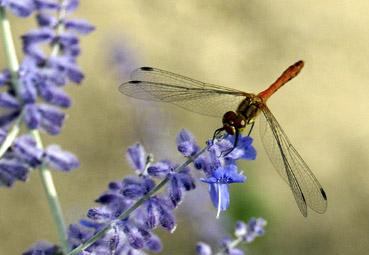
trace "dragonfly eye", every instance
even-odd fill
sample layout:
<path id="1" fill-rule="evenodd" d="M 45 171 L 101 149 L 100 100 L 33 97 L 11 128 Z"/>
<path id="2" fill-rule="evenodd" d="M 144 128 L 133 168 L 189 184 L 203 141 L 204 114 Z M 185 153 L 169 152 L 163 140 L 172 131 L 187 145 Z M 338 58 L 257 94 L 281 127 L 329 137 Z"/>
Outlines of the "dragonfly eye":
<path id="1" fill-rule="evenodd" d="M 238 119 L 238 115 L 234 112 L 233 111 L 230 111 L 226 112 L 223 116 L 223 124 L 229 124 L 233 125 L 237 120 Z"/>

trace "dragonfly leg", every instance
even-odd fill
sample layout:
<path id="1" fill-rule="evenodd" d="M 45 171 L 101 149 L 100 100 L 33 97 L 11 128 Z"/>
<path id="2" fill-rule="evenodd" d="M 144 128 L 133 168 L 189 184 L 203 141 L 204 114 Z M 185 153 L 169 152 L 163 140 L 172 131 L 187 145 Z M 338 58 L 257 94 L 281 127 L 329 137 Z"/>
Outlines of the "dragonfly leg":
<path id="1" fill-rule="evenodd" d="M 222 128 L 220 128 L 216 130 L 215 131 L 213 135 L 212 141 L 211 145 L 213 145 L 216 138 L 217 140 L 218 136 L 220 133 L 221 132 L 225 130 L 223 126 Z"/>
<path id="2" fill-rule="evenodd" d="M 220 156 L 223 156 L 224 157 L 231 153 L 237 146 L 238 144 L 239 138 L 239 134 L 240 134 L 239 130 L 236 129 L 235 138 L 235 140 L 232 148 L 228 150 L 222 152 Z"/>
<path id="3" fill-rule="evenodd" d="M 251 127 L 249 131 L 247 136 L 250 136 L 251 133 L 255 124 L 255 121 L 253 121 L 251 125 Z"/>

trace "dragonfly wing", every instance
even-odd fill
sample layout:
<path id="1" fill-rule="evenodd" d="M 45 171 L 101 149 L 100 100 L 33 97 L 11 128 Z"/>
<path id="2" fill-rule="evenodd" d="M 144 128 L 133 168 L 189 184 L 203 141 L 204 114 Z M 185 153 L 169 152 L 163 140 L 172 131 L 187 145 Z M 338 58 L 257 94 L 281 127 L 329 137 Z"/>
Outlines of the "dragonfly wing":
<path id="1" fill-rule="evenodd" d="M 227 111 L 236 109 L 241 101 L 250 94 L 233 89 L 205 83 L 183 76 L 159 69 L 148 67 L 143 67 L 134 71 L 131 76 L 133 80 L 120 85 L 119 90 L 124 94 L 136 98 L 146 100 L 165 102 L 171 103 L 188 110 L 205 115 L 215 117 L 221 116 Z"/>
<path id="2" fill-rule="evenodd" d="M 264 115 L 260 119 L 261 124 L 260 129 L 261 140 L 268 155 L 275 168 L 286 182 L 289 184 L 293 193 L 298 206 L 302 214 L 306 217 L 307 215 L 307 206 L 319 213 L 325 213 L 327 206 L 327 198 L 325 192 L 316 178 L 310 169 L 293 146 L 275 118 L 266 105 L 261 109 Z"/>
<path id="3" fill-rule="evenodd" d="M 164 84 L 168 84 L 175 85 L 184 86 L 188 88 L 195 88 L 213 90 L 225 92 L 236 93 L 245 93 L 231 88 L 206 83 L 184 76 L 164 70 L 156 68 L 150 67 L 142 67 L 135 70 L 131 73 L 131 80 L 143 81 L 147 81 L 155 83 Z"/>

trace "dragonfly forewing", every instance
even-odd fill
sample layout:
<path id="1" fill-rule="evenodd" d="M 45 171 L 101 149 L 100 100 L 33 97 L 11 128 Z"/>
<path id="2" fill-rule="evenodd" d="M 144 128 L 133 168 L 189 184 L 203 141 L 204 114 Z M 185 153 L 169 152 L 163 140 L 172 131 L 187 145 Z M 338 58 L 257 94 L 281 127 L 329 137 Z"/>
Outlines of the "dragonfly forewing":
<path id="1" fill-rule="evenodd" d="M 213 117 L 219 117 L 229 110 L 235 110 L 243 99 L 250 94 L 233 89 L 216 85 L 205 83 L 183 76 L 156 68 L 145 67 L 134 70 L 131 77 L 132 81 L 127 82 L 120 85 L 119 90 L 124 94 L 138 99 L 156 101 L 171 103 L 190 111 Z"/>

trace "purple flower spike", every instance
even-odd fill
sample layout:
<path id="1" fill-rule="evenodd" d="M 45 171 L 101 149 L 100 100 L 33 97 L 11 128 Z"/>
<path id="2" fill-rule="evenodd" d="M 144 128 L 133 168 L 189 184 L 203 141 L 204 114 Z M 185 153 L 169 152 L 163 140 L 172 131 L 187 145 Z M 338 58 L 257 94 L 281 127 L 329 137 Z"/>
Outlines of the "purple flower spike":
<path id="1" fill-rule="evenodd" d="M 21 75 L 20 80 L 20 84 L 18 92 L 24 103 L 35 103 L 37 98 L 37 91 L 35 85 L 34 87 L 34 82 L 38 80 L 38 78 L 36 75 L 36 74 L 30 72 L 24 75 Z"/>
<path id="2" fill-rule="evenodd" d="M 23 164 L 18 161 L 20 160 L 14 159 L 8 159 L 2 158 L 4 159 L 0 159 L 0 186 L 2 186 L 11 187 L 15 181 L 19 180 L 20 181 L 26 181 L 28 176 L 29 171 L 26 165 Z"/>
<path id="3" fill-rule="evenodd" d="M 210 246 L 208 244 L 201 242 L 199 242 L 196 246 L 196 254 L 199 255 L 212 255 L 212 251 Z"/>
<path id="4" fill-rule="evenodd" d="M 16 179 L 22 181 L 26 181 L 28 176 L 29 171 L 25 164 L 20 163 L 17 159 L 6 159 L 4 158 L 0 160 L 0 171 L 8 173 L 8 174 L 13 176 Z"/>
<path id="5" fill-rule="evenodd" d="M 2 86 L 6 84 L 10 83 L 11 79 L 11 75 L 9 70 L 7 69 L 6 69 L 1 72 L 0 73 L 0 86 Z"/>
<path id="6" fill-rule="evenodd" d="M 34 168 L 38 166 L 42 163 L 42 158 L 44 154 L 43 150 L 37 148 L 35 140 L 30 136 L 28 135 L 24 135 L 19 137 L 18 137 L 13 144 L 12 148 L 15 155 L 18 158 L 29 165 Z"/>
<path id="7" fill-rule="evenodd" d="M 123 228 L 123 232 L 124 232 L 127 238 L 127 240 L 132 247 L 132 248 L 136 249 L 140 249 L 144 248 L 145 242 L 149 239 L 151 235 L 145 230 L 141 228 L 135 227 L 137 226 L 133 226 L 126 224 L 124 224 Z"/>
<path id="8" fill-rule="evenodd" d="M 34 0 L 36 7 L 39 10 L 56 10 L 60 8 L 60 4 L 56 1 L 44 0 Z"/>
<path id="9" fill-rule="evenodd" d="M 172 233 L 174 232 L 176 228 L 176 224 L 174 216 L 171 211 L 161 205 L 158 207 L 159 211 L 159 221 L 161 226 L 165 229 Z"/>
<path id="10" fill-rule="evenodd" d="M 92 220 L 99 222 L 104 222 L 110 219 L 111 219 L 111 214 L 110 210 L 107 209 L 109 208 L 101 207 L 99 208 L 93 208 L 89 209 L 87 213 L 87 217 Z"/>
<path id="11" fill-rule="evenodd" d="M 241 255 L 246 254 L 240 249 L 236 247 L 241 241 L 248 244 L 253 241 L 255 238 L 260 236 L 264 234 L 264 228 L 266 224 L 265 220 L 261 218 L 255 219 L 257 218 L 251 218 L 247 223 L 240 221 L 236 222 L 235 233 L 236 239 L 232 240 L 232 239 L 228 237 L 221 239 L 221 252 L 216 254 Z M 210 246 L 201 242 L 197 244 L 196 250 L 198 255 L 210 255 L 212 254 Z"/>
<path id="12" fill-rule="evenodd" d="M 65 28 L 68 30 L 72 30 L 81 34 L 87 34 L 91 32 L 96 28 L 87 21 L 82 19 L 73 19 L 71 20 L 67 20 L 65 23 Z"/>
<path id="13" fill-rule="evenodd" d="M 251 137 L 247 136 L 244 137 L 240 136 L 236 147 L 230 154 L 226 156 L 227 159 L 238 160 L 238 159 L 251 160 L 255 160 L 256 158 L 256 151 L 254 147 L 252 145 L 253 140 Z M 233 136 L 228 136 L 227 138 L 233 145 L 235 137 Z"/>
<path id="14" fill-rule="evenodd" d="M 6 114 L 0 115 L 0 127 L 4 128 L 5 127 L 6 127 L 12 122 L 19 116 L 20 112 L 17 110 L 18 111 L 14 111 Z"/>
<path id="15" fill-rule="evenodd" d="M 79 5 L 79 0 L 66 0 L 64 3 L 65 9 L 69 12 L 73 12 Z"/>
<path id="16" fill-rule="evenodd" d="M 13 96 L 6 92 L 2 93 L 0 93 L 0 107 L 1 107 L 9 109 L 17 109 L 21 106 L 20 105 L 17 99 Z"/>
<path id="17" fill-rule="evenodd" d="M 183 194 L 181 189 L 180 184 L 176 175 L 173 175 L 170 179 L 170 184 L 169 182 L 168 190 L 169 198 L 173 204 L 174 207 L 177 207 L 179 203 L 181 203 L 183 198 Z"/>
<path id="18" fill-rule="evenodd" d="M 178 134 L 176 139 L 177 147 L 178 151 L 187 157 L 191 156 L 195 154 L 199 151 L 199 147 L 196 142 L 192 134 L 186 130 L 184 129 L 182 129 Z"/>
<path id="19" fill-rule="evenodd" d="M 241 183 L 245 182 L 246 178 L 245 176 L 237 172 L 237 167 L 234 165 L 229 165 L 224 167 L 220 167 L 212 173 L 212 175 L 206 178 L 202 178 L 201 181 L 209 184 L 209 191 L 211 199 L 213 204 L 218 210 L 217 217 L 219 217 L 220 211 L 224 211 L 224 210 L 228 209 L 230 202 L 229 194 L 228 185 L 232 183 Z"/>
<path id="20" fill-rule="evenodd" d="M 70 98 L 64 90 L 54 86 L 50 86 L 44 82 L 39 84 L 39 92 L 43 99 L 51 104 L 58 106 L 68 108 L 66 107 L 70 107 L 71 103 L 71 99 Z"/>
<path id="21" fill-rule="evenodd" d="M 4 1 L 0 1 L 0 5 L 4 6 L 10 10 L 13 14 L 19 17 L 26 17 L 30 15 L 34 10 L 35 8 L 33 0 L 2 0 Z"/>
<path id="22" fill-rule="evenodd" d="M 123 185 L 121 192 L 122 195 L 130 199 L 134 199 L 139 198 L 148 193 L 155 185 L 154 181 L 148 178 L 144 178 L 128 177 L 124 179 L 122 183 Z"/>
<path id="23" fill-rule="evenodd" d="M 73 169 L 78 168 L 80 165 L 79 161 L 76 156 L 69 152 L 61 150 L 61 148 L 57 145 L 49 145 L 45 151 L 45 162 L 51 167 L 57 170 L 64 171 L 69 171 Z"/>
<path id="24" fill-rule="evenodd" d="M 25 123 L 29 129 L 37 129 L 40 125 L 41 119 L 41 115 L 38 110 L 36 105 L 34 104 L 26 104 L 24 108 L 24 115 L 23 119 Z"/>
<path id="25" fill-rule="evenodd" d="M 44 27 L 55 28 L 58 23 L 57 19 L 54 17 L 53 16 L 42 13 L 38 13 L 36 17 L 38 25 L 41 27 Z"/>
<path id="26" fill-rule="evenodd" d="M 45 241 L 41 241 L 37 243 L 28 250 L 21 255 L 49 255 L 62 254 L 62 249 L 56 245 L 51 244 Z"/>
<path id="27" fill-rule="evenodd" d="M 264 235 L 264 227 L 266 226 L 267 222 L 262 218 L 252 218 L 248 221 L 247 226 L 247 233 L 243 236 L 243 240 L 249 243 L 255 240 L 255 238 Z"/>
<path id="28" fill-rule="evenodd" d="M 72 81 L 76 83 L 80 83 L 83 79 L 84 75 L 80 69 L 76 64 L 73 58 L 72 58 L 68 56 L 63 56 L 65 57 L 56 57 L 50 58 L 50 64 L 58 70 L 62 72 L 65 72 L 67 77 Z M 67 50 L 68 52 L 69 47 L 72 47 L 78 44 L 73 44 L 71 45 L 65 45 L 63 46 L 63 50 Z"/>
<path id="29" fill-rule="evenodd" d="M 69 33 L 65 33 L 60 35 L 59 35 L 57 39 L 56 39 L 59 44 L 64 48 L 67 48 L 71 46 L 79 43 L 79 40 L 77 36 L 73 34 Z"/>
<path id="30" fill-rule="evenodd" d="M 38 104 L 38 110 L 42 118 L 41 125 L 42 128 L 47 132 L 52 135 L 55 135 L 59 133 L 64 121 L 65 115 L 59 108 L 52 106 L 44 104 L 40 104 L 39 106 Z"/>
<path id="31" fill-rule="evenodd" d="M 159 218 L 160 216 L 158 208 L 154 202 L 150 200 L 146 203 L 145 208 L 146 210 L 144 215 L 145 215 L 143 220 L 144 222 L 145 227 L 146 227 L 149 229 L 153 229 L 157 227 L 159 223 Z"/>
<path id="32" fill-rule="evenodd" d="M 157 253 L 161 252 L 163 247 L 162 248 L 162 244 L 160 238 L 155 235 L 153 235 L 146 241 L 145 248 L 148 250 L 152 252 Z"/>
<path id="33" fill-rule="evenodd" d="M 146 163 L 146 153 L 143 146 L 140 144 L 138 143 L 128 148 L 126 155 L 127 160 L 131 167 L 138 172 L 141 173 L 144 171 Z"/>
<path id="34" fill-rule="evenodd" d="M 229 255 L 244 255 L 245 253 L 241 250 L 237 248 L 232 248 L 234 249 L 229 249 L 228 252 Z"/>
<path id="35" fill-rule="evenodd" d="M 48 28 L 43 28 L 41 29 L 37 29 L 30 31 L 26 34 L 25 34 L 21 37 L 22 39 L 24 49 L 27 48 L 33 44 L 46 43 L 50 43 L 53 39 L 55 35 L 55 32 L 52 30 Z"/>
<path id="36" fill-rule="evenodd" d="M 84 75 L 79 67 L 75 64 L 72 65 L 71 64 L 67 70 L 67 75 L 70 81 L 74 82 L 78 84 L 81 83 L 84 78 Z"/>
<path id="37" fill-rule="evenodd" d="M 0 143 L 1 145 L 4 141 L 7 135 L 7 131 L 6 131 L 2 129 L 0 129 Z"/>
<path id="38" fill-rule="evenodd" d="M 241 221 L 237 221 L 236 224 L 235 231 L 235 235 L 236 237 L 240 237 L 246 235 L 247 233 L 247 224 L 244 223 L 246 222 Z"/>
<path id="39" fill-rule="evenodd" d="M 147 171 L 150 176 L 157 177 L 166 177 L 168 173 L 172 170 L 171 162 L 167 160 L 163 160 L 153 164 L 149 167 L 148 167 Z"/>
<path id="40" fill-rule="evenodd" d="M 190 175 L 190 170 L 189 168 L 185 168 L 185 169 L 175 174 L 176 178 L 178 178 L 178 180 L 180 184 L 185 190 L 185 191 L 189 191 L 195 189 L 196 187 L 194 178 Z"/>

